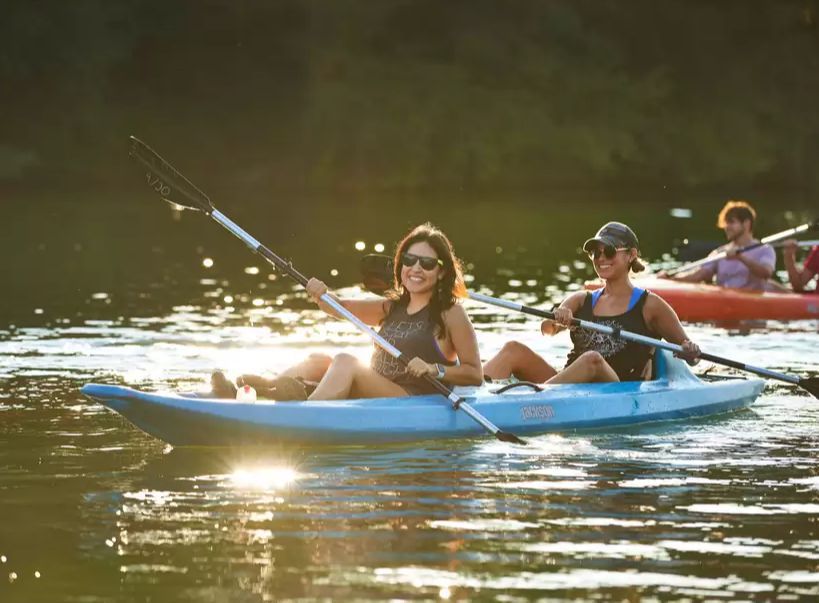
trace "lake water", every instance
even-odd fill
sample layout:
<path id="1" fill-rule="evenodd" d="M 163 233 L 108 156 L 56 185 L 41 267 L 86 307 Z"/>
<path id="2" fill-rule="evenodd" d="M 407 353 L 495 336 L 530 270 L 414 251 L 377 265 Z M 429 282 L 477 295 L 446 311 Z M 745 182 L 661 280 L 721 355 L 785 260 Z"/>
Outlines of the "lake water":
<path id="1" fill-rule="evenodd" d="M 86 381 L 124 383 L 146 389 L 205 389 L 210 371 L 276 372 L 306 353 L 348 350 L 366 359 L 372 347 L 352 327 L 323 318 L 290 281 L 275 275 L 236 240 L 201 215 L 175 215 L 147 195 L 140 198 L 10 200 L 3 209 L 7 226 L 0 272 L 6 290 L 0 332 L 0 601 L 125 601 L 436 600 L 629 599 L 814 601 L 819 595 L 819 402 L 794 388 L 771 382 L 752 410 L 706 420 L 536 437 L 524 448 L 485 439 L 392 446 L 269 450 L 171 449 L 78 393 Z M 575 197 L 561 199 L 423 200 L 417 197 L 331 200 L 303 198 L 218 206 L 268 246 L 349 295 L 358 295 L 358 261 L 379 242 L 389 248 L 409 226 L 429 218 L 449 232 L 477 288 L 532 304 L 555 302 L 592 274 L 576 248 L 607 219 L 623 219 L 636 229 L 648 259 L 660 259 L 677 238 L 720 239 L 712 218 L 723 199 L 661 199 L 652 204 Z M 689 334 L 706 351 L 797 375 L 816 375 L 819 357 L 817 321 L 724 327 L 688 325 Z M 568 350 L 568 337 L 542 338 L 537 322 L 469 304 L 485 359 L 511 337 L 525 342 L 559 365 Z M 805 221 L 810 206 L 788 199 L 770 199 L 765 216 L 765 234 Z M 669 216 L 674 206 L 694 208 L 689 220 Z"/>

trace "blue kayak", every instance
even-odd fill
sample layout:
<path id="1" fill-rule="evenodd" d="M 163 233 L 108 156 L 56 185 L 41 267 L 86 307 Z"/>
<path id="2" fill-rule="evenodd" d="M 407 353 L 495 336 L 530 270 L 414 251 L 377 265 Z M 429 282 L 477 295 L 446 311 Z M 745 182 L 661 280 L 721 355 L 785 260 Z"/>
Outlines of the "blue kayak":
<path id="1" fill-rule="evenodd" d="M 120 414 L 146 433 L 175 446 L 238 446 L 286 443 L 335 444 L 357 444 L 485 436 L 484 430 L 463 412 L 453 410 L 448 400 L 439 395 L 330 401 L 278 402 L 262 400 L 251 403 L 225 399 L 204 398 L 194 394 L 150 393 L 114 385 L 88 384 L 81 389 L 83 394 Z M 537 391 L 522 385 L 500 393 L 498 384 L 487 384 L 479 388 L 456 388 L 474 408 L 502 430 L 522 436 L 554 431 L 622 426 L 648 422 L 692 418 L 742 409 L 752 404 L 765 386 L 761 379 L 730 379 L 708 382 L 698 379 L 683 362 L 670 356 L 668 352 L 658 352 L 655 362 L 655 380 L 640 382 L 551 385 Z"/>

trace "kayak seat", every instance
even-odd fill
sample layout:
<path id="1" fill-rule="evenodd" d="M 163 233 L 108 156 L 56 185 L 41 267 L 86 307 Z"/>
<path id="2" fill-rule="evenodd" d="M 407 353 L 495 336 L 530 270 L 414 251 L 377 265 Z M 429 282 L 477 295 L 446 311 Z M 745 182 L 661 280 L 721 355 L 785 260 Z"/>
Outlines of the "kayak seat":
<path id="1" fill-rule="evenodd" d="M 674 356 L 673 352 L 666 350 L 659 350 L 655 353 L 654 360 L 654 372 L 653 379 L 673 381 L 677 383 L 686 382 L 699 382 L 698 378 L 692 371 L 687 362 Z"/>
<path id="2" fill-rule="evenodd" d="M 659 350 L 655 350 L 651 358 L 652 367 L 651 376 L 651 380 L 657 380 L 666 376 L 668 371 L 666 352 Z"/>

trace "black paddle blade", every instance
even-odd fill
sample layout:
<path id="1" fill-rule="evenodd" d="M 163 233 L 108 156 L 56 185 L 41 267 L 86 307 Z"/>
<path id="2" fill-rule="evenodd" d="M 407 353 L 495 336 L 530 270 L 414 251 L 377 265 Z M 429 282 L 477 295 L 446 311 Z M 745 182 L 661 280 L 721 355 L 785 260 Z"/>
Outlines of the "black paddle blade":
<path id="1" fill-rule="evenodd" d="M 135 137 L 131 136 L 129 155 L 141 164 L 145 170 L 145 180 L 149 187 L 160 196 L 163 200 L 180 207 L 197 211 L 202 211 L 208 214 L 213 210 L 213 206 L 208 196 L 197 187 L 147 145 Z"/>
<path id="2" fill-rule="evenodd" d="M 363 277 L 363 285 L 366 290 L 377 295 L 382 295 L 392 288 L 392 282 L 386 282 L 380 278 L 372 275 L 365 275 Z"/>
<path id="3" fill-rule="evenodd" d="M 807 391 L 811 394 L 816 398 L 819 398 L 819 377 L 815 377 L 811 378 L 800 378 L 798 385 Z"/>
<path id="4" fill-rule="evenodd" d="M 363 278 L 363 284 L 368 291 L 381 295 L 392 287 L 394 278 L 393 269 L 393 261 L 391 257 L 379 254 L 369 254 L 362 257 L 361 262 L 361 270 Z"/>
<path id="5" fill-rule="evenodd" d="M 517 444 L 522 445 L 528 445 L 526 441 L 511 433 L 502 431 L 497 431 L 495 435 L 497 439 L 504 442 Z"/>

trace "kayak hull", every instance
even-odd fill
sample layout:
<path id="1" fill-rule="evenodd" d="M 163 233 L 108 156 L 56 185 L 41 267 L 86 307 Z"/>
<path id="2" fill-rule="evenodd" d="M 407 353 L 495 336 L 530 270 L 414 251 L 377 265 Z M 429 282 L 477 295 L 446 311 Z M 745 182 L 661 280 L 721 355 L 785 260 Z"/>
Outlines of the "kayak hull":
<path id="1" fill-rule="evenodd" d="M 175 446 L 237 446 L 303 443 L 326 445 L 401 442 L 429 439 L 465 438 L 485 435 L 485 431 L 463 412 L 454 411 L 448 401 L 440 395 L 332 401 L 286 402 L 260 401 L 249 403 L 174 394 L 149 393 L 119 386 L 88 384 L 81 389 L 83 394 L 120 414 L 146 433 Z M 671 358 L 664 351 L 658 358 L 658 379 L 641 382 L 547 386 L 541 393 L 521 386 L 503 394 L 493 393 L 491 385 L 461 392 L 472 407 L 503 430 L 520 435 L 531 435 L 545 432 L 612 427 L 656 421 L 684 419 L 738 410 L 752 404 L 764 386 L 763 380 L 731 379 L 707 384 L 696 378 L 681 361 Z"/>
<path id="2" fill-rule="evenodd" d="M 699 283 L 689 283 L 679 282 L 668 279 L 644 278 L 634 280 L 635 284 L 658 295 L 671 305 L 681 320 L 689 322 L 727 322 L 747 320 L 794 320 L 819 318 L 819 295 L 811 293 L 805 294 L 782 292 L 740 290 Z M 601 287 L 600 282 L 587 283 L 587 288 L 594 289 Z"/>

